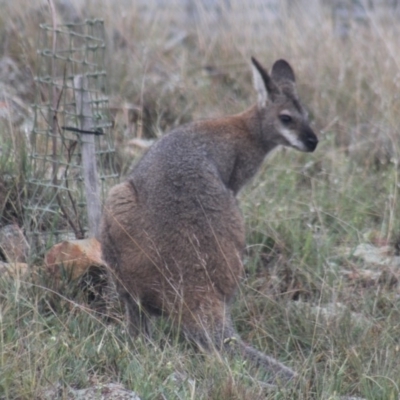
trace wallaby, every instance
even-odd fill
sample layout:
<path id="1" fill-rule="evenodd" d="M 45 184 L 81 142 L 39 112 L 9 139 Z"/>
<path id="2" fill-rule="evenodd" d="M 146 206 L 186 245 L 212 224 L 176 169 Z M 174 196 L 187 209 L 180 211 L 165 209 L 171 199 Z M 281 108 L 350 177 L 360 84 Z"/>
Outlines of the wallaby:
<path id="1" fill-rule="evenodd" d="M 270 382 L 289 381 L 295 377 L 296 373 L 276 360 L 260 352 L 243 342 L 235 331 L 231 317 L 230 307 L 243 273 L 242 253 L 245 247 L 244 221 L 235 196 L 239 191 L 256 173 L 268 153 L 279 145 L 291 147 L 304 152 L 314 152 L 318 142 L 296 93 L 294 72 L 286 60 L 275 61 L 270 74 L 252 57 L 254 83 L 258 96 L 258 104 L 237 115 L 191 123 L 178 127 L 158 140 L 141 159 L 125 182 L 112 188 L 104 207 L 101 235 L 103 257 L 114 275 L 120 297 L 124 301 L 131 334 L 135 336 L 141 332 L 148 337 L 150 333 L 150 316 L 166 316 L 192 341 L 205 351 L 219 350 L 241 355 L 256 367 L 262 368 L 269 374 Z"/>

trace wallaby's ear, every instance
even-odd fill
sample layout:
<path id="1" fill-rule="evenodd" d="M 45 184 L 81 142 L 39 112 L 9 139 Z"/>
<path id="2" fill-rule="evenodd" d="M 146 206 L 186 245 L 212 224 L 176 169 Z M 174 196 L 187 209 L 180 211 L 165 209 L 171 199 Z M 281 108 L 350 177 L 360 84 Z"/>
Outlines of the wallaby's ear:
<path id="1" fill-rule="evenodd" d="M 283 81 L 288 81 L 294 83 L 295 83 L 295 76 L 294 72 L 292 68 L 288 62 L 282 59 L 280 59 L 275 62 L 272 68 L 271 75 L 272 79 L 277 82 L 279 83 Z"/>
<path id="2" fill-rule="evenodd" d="M 274 96 L 279 93 L 279 89 L 274 83 L 268 73 L 254 57 L 251 57 L 252 64 L 253 78 L 253 82 L 255 90 L 256 90 L 258 99 L 257 100 L 258 107 L 261 108 L 265 106 L 268 100 L 268 99 L 273 100 Z"/>

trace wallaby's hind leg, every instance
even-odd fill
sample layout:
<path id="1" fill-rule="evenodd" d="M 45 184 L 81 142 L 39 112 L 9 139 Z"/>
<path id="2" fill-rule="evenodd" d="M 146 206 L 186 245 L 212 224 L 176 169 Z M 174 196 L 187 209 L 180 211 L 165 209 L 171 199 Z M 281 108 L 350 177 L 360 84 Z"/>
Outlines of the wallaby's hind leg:
<path id="1" fill-rule="evenodd" d="M 213 314 L 203 316 L 197 315 L 195 321 L 193 320 L 183 325 L 183 330 L 186 337 L 197 344 L 202 350 L 209 351 L 216 350 L 222 352 L 226 352 L 232 356 L 239 356 L 249 361 L 249 365 L 262 370 L 268 375 L 268 383 L 285 383 L 295 379 L 297 375 L 294 371 L 275 359 L 259 351 L 247 344 L 243 342 L 234 329 L 232 321 L 225 304 L 222 301 L 219 314 L 214 307 Z"/>
<path id="2" fill-rule="evenodd" d="M 122 296 L 124 301 L 126 314 L 127 319 L 128 323 L 129 332 L 133 338 L 137 338 L 140 333 L 144 335 L 145 339 L 150 340 L 151 338 L 151 321 L 150 317 L 146 311 L 141 306 L 139 302 L 132 298 L 130 294 L 127 293 Z"/>

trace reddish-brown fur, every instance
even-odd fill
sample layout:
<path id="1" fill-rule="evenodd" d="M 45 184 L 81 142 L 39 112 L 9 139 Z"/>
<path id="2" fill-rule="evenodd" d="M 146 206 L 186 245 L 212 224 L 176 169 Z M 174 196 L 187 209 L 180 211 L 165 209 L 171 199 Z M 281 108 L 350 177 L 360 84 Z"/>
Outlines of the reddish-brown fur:
<path id="1" fill-rule="evenodd" d="M 230 312 L 230 307 L 243 273 L 242 254 L 245 244 L 244 222 L 235 195 L 255 174 L 267 154 L 279 144 L 295 147 L 303 151 L 314 151 L 317 140 L 309 125 L 295 93 L 294 75 L 289 64 L 282 60 L 275 63 L 270 77 L 257 61 L 253 60 L 254 71 L 263 79 L 255 86 L 259 93 L 259 103 L 239 115 L 192 123 L 178 128 L 163 137 L 144 155 L 127 180 L 112 189 L 104 207 L 101 238 L 104 258 L 113 272 L 120 296 L 124 300 L 132 336 L 141 333 L 150 336 L 149 317 L 165 315 L 191 340 L 205 350 L 226 350 L 240 353 L 255 365 L 263 368 L 271 375 L 271 379 L 292 379 L 295 373 L 277 361 L 243 343 L 234 330 Z"/>

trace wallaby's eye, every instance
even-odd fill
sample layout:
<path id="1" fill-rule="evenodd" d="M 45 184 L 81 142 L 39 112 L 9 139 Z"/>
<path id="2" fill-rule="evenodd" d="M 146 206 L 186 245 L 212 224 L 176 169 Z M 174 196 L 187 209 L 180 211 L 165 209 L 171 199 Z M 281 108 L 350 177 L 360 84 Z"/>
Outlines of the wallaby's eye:
<path id="1" fill-rule="evenodd" d="M 286 114 L 281 114 L 279 117 L 280 121 L 284 124 L 288 124 L 292 122 L 292 117 L 290 115 Z"/>

